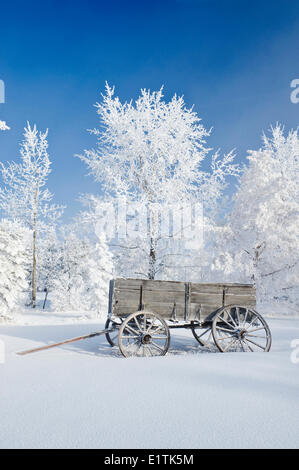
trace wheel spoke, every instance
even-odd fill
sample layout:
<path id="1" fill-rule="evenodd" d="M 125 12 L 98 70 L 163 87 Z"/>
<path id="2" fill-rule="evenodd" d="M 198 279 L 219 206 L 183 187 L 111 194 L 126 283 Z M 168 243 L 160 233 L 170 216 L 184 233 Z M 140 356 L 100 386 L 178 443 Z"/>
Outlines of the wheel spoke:
<path id="1" fill-rule="evenodd" d="M 208 333 L 208 337 L 207 340 L 205 340 L 206 343 L 210 343 L 210 338 L 211 340 L 212 331 L 210 327 L 209 329 L 208 329 L 198 337 L 200 338 L 206 334 Z"/>
<path id="2" fill-rule="evenodd" d="M 137 355 L 141 345 L 137 341 L 132 343 L 131 343 L 127 345 L 126 350 L 127 354 L 130 356 Z M 134 347 L 135 345 L 135 349 Z"/>
<path id="3" fill-rule="evenodd" d="M 230 337 L 228 336 L 224 337 L 221 337 L 217 338 L 217 341 L 224 341 L 230 339 L 231 339 L 231 335 Z"/>
<path id="4" fill-rule="evenodd" d="M 136 335 L 136 334 L 139 335 L 138 332 L 139 331 L 137 331 L 133 328 L 127 324 L 125 327 L 125 329 L 129 330 L 130 331 Z"/>
<path id="5" fill-rule="evenodd" d="M 254 351 L 251 347 L 246 341 L 244 338 L 244 343 L 251 352 L 255 352 Z"/>
<path id="6" fill-rule="evenodd" d="M 199 335 L 198 334 L 198 338 L 204 337 L 203 336 L 211 331 L 210 327 L 209 329 L 205 330 L 204 332 Z"/>
<path id="7" fill-rule="evenodd" d="M 140 338 L 140 335 L 123 335 L 121 336 L 125 339 L 133 339 Z"/>
<path id="8" fill-rule="evenodd" d="M 256 316 L 257 315 L 253 316 L 253 318 L 247 328 L 247 329 L 251 327 L 252 326 L 256 326 L 254 325 L 253 324 L 254 320 L 258 319 L 257 318 Z M 259 319 L 258 320 L 259 322 Z"/>
<path id="9" fill-rule="evenodd" d="M 235 333 L 234 332 L 234 330 L 229 330 L 222 327 L 216 326 L 217 330 L 219 330 L 230 333 L 231 334 Z"/>
<path id="10" fill-rule="evenodd" d="M 159 325 L 161 326 L 157 326 L 155 330 L 154 329 L 153 334 L 155 334 L 160 331 L 164 331 L 165 329 L 163 325 Z M 150 333 L 148 332 L 151 331 L 151 330 L 153 326 L 153 325 L 146 331 L 146 333 Z"/>
<path id="11" fill-rule="evenodd" d="M 248 337 L 253 337 L 258 338 L 265 339 L 265 336 L 256 335 L 248 334 L 247 332 L 246 337 L 250 336 Z M 266 336 L 267 338 L 267 335 Z"/>
<path id="12" fill-rule="evenodd" d="M 225 310 L 226 314 L 227 312 L 230 317 L 232 321 L 236 328 L 238 326 L 235 322 L 232 316 L 231 315 L 230 310 Z"/>
<path id="13" fill-rule="evenodd" d="M 149 352 L 152 357 L 153 355 L 151 349 L 149 346 L 146 346 L 146 348 Z"/>
<path id="14" fill-rule="evenodd" d="M 162 348 L 154 342 L 149 343 L 158 349 L 162 352 L 164 352 Z"/>
<path id="15" fill-rule="evenodd" d="M 157 340 L 164 339 L 168 339 L 168 336 L 151 336 L 152 339 L 159 339 Z"/>
<path id="16" fill-rule="evenodd" d="M 132 346 L 137 345 L 139 348 L 138 344 L 139 346 L 139 342 L 140 341 L 136 340 L 131 343 L 128 342 L 127 346 Z"/>
<path id="17" fill-rule="evenodd" d="M 212 330 L 210 327 L 209 334 L 207 341 L 209 344 L 210 342 L 210 341 L 212 334 Z"/>
<path id="18" fill-rule="evenodd" d="M 140 332 L 141 331 L 142 333 L 142 329 L 139 323 L 139 321 L 138 321 L 136 316 L 135 315 L 134 320 Z"/>
<path id="19" fill-rule="evenodd" d="M 223 320 L 233 331 L 235 329 L 231 324 L 226 321 L 223 317 L 219 316 L 219 318 L 222 322 Z"/>
<path id="20" fill-rule="evenodd" d="M 257 343 L 251 340 L 247 339 L 247 337 L 243 339 L 246 339 L 244 340 L 251 343 L 264 350 L 266 348 Z"/>
<path id="21" fill-rule="evenodd" d="M 257 332 L 255 331 L 265 330 L 264 326 L 257 328 L 253 330 L 250 330 L 249 328 L 245 331 L 250 331 L 250 333 Z"/>
<path id="22" fill-rule="evenodd" d="M 232 345 L 236 343 L 237 339 L 236 337 L 224 350 L 223 352 L 226 352 Z"/>
<path id="23" fill-rule="evenodd" d="M 240 325 L 240 318 L 239 311 L 239 307 L 236 307 L 236 312 L 238 324 L 239 327 Z"/>
<path id="24" fill-rule="evenodd" d="M 248 310 L 246 307 L 246 311 L 244 319 L 242 326 L 244 329 L 244 325 L 245 326 L 248 314 Z"/>

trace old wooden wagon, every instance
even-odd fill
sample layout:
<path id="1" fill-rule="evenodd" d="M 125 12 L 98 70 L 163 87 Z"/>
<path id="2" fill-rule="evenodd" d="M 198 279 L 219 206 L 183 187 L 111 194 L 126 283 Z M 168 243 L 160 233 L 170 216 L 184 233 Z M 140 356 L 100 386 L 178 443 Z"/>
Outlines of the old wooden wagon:
<path id="1" fill-rule="evenodd" d="M 165 355 L 169 347 L 170 341 L 170 330 L 176 328 L 189 328 L 195 338 L 201 346 L 209 348 L 214 344 L 221 352 L 236 351 L 269 351 L 271 346 L 271 334 L 265 319 L 255 310 L 256 300 L 256 292 L 253 285 L 229 283 L 197 283 L 134 279 L 115 279 L 110 282 L 108 316 L 105 327 L 106 338 L 111 346 L 118 345 L 122 354 L 126 357 L 135 356 L 150 356 Z"/>
<path id="2" fill-rule="evenodd" d="M 86 339 L 105 334 L 110 346 L 118 345 L 123 356 L 157 356 L 167 354 L 170 342 L 170 330 L 176 328 L 183 328 L 190 329 L 193 335 L 200 345 L 207 348 L 217 347 L 221 352 L 236 351 L 250 352 L 261 351 L 269 352 L 271 345 L 271 334 L 265 319 L 255 310 L 256 300 L 256 294 L 255 289 L 252 285 L 227 283 L 198 283 L 133 279 L 116 279 L 110 281 L 108 315 L 104 330 L 88 334 L 17 353 L 23 355 Z"/>

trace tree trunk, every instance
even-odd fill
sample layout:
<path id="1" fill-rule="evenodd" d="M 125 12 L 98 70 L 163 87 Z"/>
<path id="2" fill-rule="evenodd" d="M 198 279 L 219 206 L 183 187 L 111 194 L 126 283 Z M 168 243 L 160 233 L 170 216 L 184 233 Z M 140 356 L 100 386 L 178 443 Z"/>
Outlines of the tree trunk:
<path id="1" fill-rule="evenodd" d="M 37 272 L 36 274 L 37 268 L 36 252 L 37 234 L 37 207 L 39 191 L 39 186 L 38 184 L 36 189 L 35 196 L 35 204 L 33 218 L 33 259 L 32 280 L 32 308 L 36 308 L 36 292 L 37 288 L 36 284 Z"/>
<path id="2" fill-rule="evenodd" d="M 47 301 L 48 293 L 48 288 L 47 290 L 46 288 L 45 293 L 46 291 L 43 305 L 43 309 L 44 311 L 45 307 Z"/>
<path id="3" fill-rule="evenodd" d="M 152 237 L 150 240 L 149 265 L 148 277 L 149 279 L 153 280 L 155 279 L 155 275 L 156 257 L 156 242 Z"/>
<path id="4" fill-rule="evenodd" d="M 36 306 L 36 241 L 37 235 L 36 228 L 33 232 L 33 261 L 32 280 L 32 307 L 35 308 Z"/>
<path id="5" fill-rule="evenodd" d="M 157 250 L 157 245 L 158 241 L 157 240 L 158 234 L 159 214 L 157 208 L 154 204 L 150 204 L 148 208 L 148 218 L 147 222 L 148 224 L 148 235 L 150 243 L 149 258 L 148 278 L 154 281 L 156 272 Z"/>

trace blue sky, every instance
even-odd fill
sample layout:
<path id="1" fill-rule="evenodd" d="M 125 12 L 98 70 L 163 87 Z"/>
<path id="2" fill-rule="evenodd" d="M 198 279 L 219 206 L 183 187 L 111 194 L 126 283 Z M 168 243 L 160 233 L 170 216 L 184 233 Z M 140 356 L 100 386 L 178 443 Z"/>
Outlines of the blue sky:
<path id="1" fill-rule="evenodd" d="M 94 139 L 85 130 L 97 126 L 97 118 L 93 104 L 99 100 L 106 80 L 116 86 L 117 94 L 123 100 L 137 97 L 140 87 L 158 89 L 163 83 L 167 99 L 174 93 L 183 94 L 188 105 L 194 105 L 205 126 L 214 128 L 208 143 L 215 148 L 221 147 L 224 152 L 236 147 L 238 161 L 245 162 L 246 149 L 260 146 L 260 133 L 279 120 L 288 128 L 298 127 L 299 106 L 290 102 L 290 81 L 299 76 L 299 2 L 292 0 L 226 0 L 94 1 L 12 1 L 0 4 L 0 77 L 6 84 L 6 104 L 0 104 L 0 119 L 6 120 L 12 131 L 0 133 L 0 161 L 18 159 L 18 148 L 26 120 L 36 124 L 42 130 L 49 127 L 49 151 L 53 166 L 48 188 L 55 193 L 55 202 L 68 205 L 64 220 L 69 220 L 80 208 L 78 193 L 100 192 L 99 185 L 93 182 L 82 162 L 73 156 L 95 145 Z"/>

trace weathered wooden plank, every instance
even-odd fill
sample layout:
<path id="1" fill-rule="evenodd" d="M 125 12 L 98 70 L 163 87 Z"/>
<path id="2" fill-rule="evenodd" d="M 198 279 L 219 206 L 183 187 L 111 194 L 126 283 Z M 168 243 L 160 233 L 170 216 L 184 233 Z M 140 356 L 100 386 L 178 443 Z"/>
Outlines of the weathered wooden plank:
<path id="1" fill-rule="evenodd" d="M 191 303 L 198 304 L 209 304 L 222 306 L 223 293 L 222 292 L 220 293 L 192 293 L 191 296 Z"/>
<path id="2" fill-rule="evenodd" d="M 172 313 L 172 312 L 174 308 L 174 303 L 172 302 L 160 302 L 148 301 L 150 302 L 145 302 L 143 303 L 144 307 L 144 310 L 152 311 L 154 312 L 158 310 L 161 311 L 167 311 Z M 134 312 L 138 310 L 139 305 L 131 303 L 127 303 L 126 301 L 122 301 L 114 305 L 114 312 L 117 311 L 130 311 Z M 176 312 L 180 312 L 184 313 L 185 308 L 185 304 L 180 304 L 180 303 L 175 305 L 176 311 Z"/>
<path id="3" fill-rule="evenodd" d="M 141 284 L 145 290 L 156 291 L 178 291 L 185 292 L 185 282 L 169 281 L 148 280 L 138 279 L 115 279 L 115 289 L 123 290 L 126 289 L 135 289 L 139 291 Z"/>
<path id="4" fill-rule="evenodd" d="M 157 292 L 145 290 L 143 292 L 143 301 L 146 302 L 154 301 L 155 302 L 170 303 L 170 302 L 174 303 L 175 302 L 184 304 L 185 300 L 185 292 L 173 292 L 165 291 L 166 292 L 157 291 Z"/>
<path id="5" fill-rule="evenodd" d="M 114 299 L 120 299 L 124 298 L 133 299 L 140 298 L 140 290 L 125 289 L 123 290 L 115 289 L 114 292 Z"/>
<path id="6" fill-rule="evenodd" d="M 157 304 L 158 305 L 153 308 L 152 304 L 151 306 L 145 306 L 145 311 L 149 311 L 153 313 L 155 313 L 163 317 L 163 318 L 170 319 L 172 318 L 173 309 L 169 306 L 168 308 L 164 306 Z M 124 307 L 115 309 L 114 314 L 117 316 L 121 316 L 136 312 L 136 310 L 128 308 L 122 308 Z M 175 318 L 181 320 L 184 318 L 184 310 L 182 309 L 177 309 Z"/>
<path id="7" fill-rule="evenodd" d="M 117 307 L 113 309 L 113 313 L 115 316 L 119 316 L 119 317 L 133 313 L 134 313 L 139 309 L 134 309 L 127 307 L 123 307 L 121 308 Z"/>
<path id="8" fill-rule="evenodd" d="M 255 296 L 245 295 L 235 295 L 229 294 L 231 295 L 225 295 L 225 305 L 232 305 L 232 304 L 248 306 L 251 305 L 251 306 L 256 304 L 256 300 Z"/>
<path id="9" fill-rule="evenodd" d="M 210 305 L 202 304 L 200 305 L 196 304 L 191 304 L 189 313 L 188 318 L 189 321 L 197 319 L 203 321 L 206 317 L 219 308 L 219 305 Z"/>
<path id="10" fill-rule="evenodd" d="M 205 293 L 209 293 L 213 294 L 213 293 L 217 294 L 218 293 L 222 293 L 223 289 L 223 285 L 211 284 L 205 284 L 191 283 L 191 295 L 193 294 L 200 293 L 198 294 Z"/>
<path id="11" fill-rule="evenodd" d="M 226 294 L 231 294 L 236 295 L 234 294 L 245 295 L 251 295 L 256 296 L 256 289 L 252 286 L 229 286 L 231 287 L 226 287 L 225 290 Z"/>

